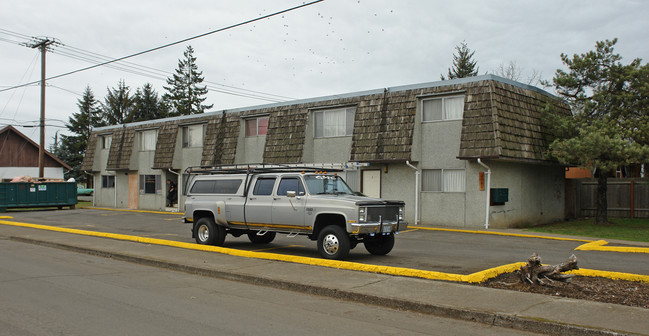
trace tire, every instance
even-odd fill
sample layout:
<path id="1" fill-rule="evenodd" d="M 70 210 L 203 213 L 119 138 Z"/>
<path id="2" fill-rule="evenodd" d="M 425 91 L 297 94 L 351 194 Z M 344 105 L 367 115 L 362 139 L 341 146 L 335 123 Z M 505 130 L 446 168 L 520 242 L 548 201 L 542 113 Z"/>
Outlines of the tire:
<path id="1" fill-rule="evenodd" d="M 221 226 L 216 225 L 213 219 L 209 217 L 204 217 L 199 219 L 194 227 L 194 236 L 197 243 L 203 245 L 209 245 L 222 246 L 224 242 L 226 234 L 225 228 Z"/>
<path id="2" fill-rule="evenodd" d="M 393 249 L 395 240 L 394 238 L 394 234 L 390 234 L 390 235 L 374 237 L 364 241 L 364 245 L 366 249 L 370 254 L 375 255 L 385 255 L 389 253 Z"/>
<path id="3" fill-rule="evenodd" d="M 350 248 L 350 239 L 346 231 L 342 227 L 330 225 L 323 229 L 318 236 L 318 251 L 323 258 L 330 259 L 342 260 L 349 254 Z"/>
<path id="4" fill-rule="evenodd" d="M 254 244 L 267 244 L 271 242 L 275 239 L 277 233 L 273 232 L 266 232 L 265 234 L 261 235 L 257 235 L 258 231 L 254 231 L 247 234 L 250 241 Z"/>

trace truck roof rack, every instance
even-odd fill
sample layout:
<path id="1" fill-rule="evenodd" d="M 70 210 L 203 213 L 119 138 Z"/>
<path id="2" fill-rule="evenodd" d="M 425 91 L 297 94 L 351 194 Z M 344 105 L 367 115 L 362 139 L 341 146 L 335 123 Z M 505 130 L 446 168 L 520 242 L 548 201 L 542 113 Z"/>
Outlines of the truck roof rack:
<path id="1" fill-rule="evenodd" d="M 369 165 L 368 163 L 350 162 L 345 163 L 312 163 L 290 164 L 249 164 L 229 165 L 207 166 L 193 166 L 185 168 L 185 174 L 195 174 L 199 175 L 208 174 L 244 174 L 253 173 L 276 172 L 311 172 L 322 171 L 341 172 L 347 170 L 356 170 Z"/>

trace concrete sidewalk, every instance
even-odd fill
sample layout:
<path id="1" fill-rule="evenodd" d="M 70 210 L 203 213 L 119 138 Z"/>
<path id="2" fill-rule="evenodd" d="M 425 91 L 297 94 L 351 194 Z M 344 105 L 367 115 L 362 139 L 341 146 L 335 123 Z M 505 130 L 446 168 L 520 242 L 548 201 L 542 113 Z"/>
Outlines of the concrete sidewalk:
<path id="1" fill-rule="evenodd" d="M 323 267 L 239 257 L 210 252 L 206 252 L 64 233 L 0 225 L 0 237 L 80 252 L 201 275 L 308 293 L 446 317 L 475 321 L 492 325 L 542 333 L 568 335 L 609 335 L 630 334 L 649 335 L 649 309 L 562 298 L 453 283 L 327 268 Z"/>

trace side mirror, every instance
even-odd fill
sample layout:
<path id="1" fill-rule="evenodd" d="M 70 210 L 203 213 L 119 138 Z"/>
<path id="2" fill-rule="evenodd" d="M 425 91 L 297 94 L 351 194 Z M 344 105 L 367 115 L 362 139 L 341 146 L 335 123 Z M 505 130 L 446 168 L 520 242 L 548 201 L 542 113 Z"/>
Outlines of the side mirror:
<path id="1" fill-rule="evenodd" d="M 295 198 L 296 196 L 296 192 L 294 191 L 287 191 L 286 194 L 287 197 L 291 198 Z"/>

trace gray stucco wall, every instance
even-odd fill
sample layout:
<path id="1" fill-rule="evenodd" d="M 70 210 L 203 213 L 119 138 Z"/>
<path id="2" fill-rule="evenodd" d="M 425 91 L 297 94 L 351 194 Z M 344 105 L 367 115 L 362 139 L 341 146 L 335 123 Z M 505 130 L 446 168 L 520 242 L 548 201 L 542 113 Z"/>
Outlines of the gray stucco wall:
<path id="1" fill-rule="evenodd" d="M 258 136 L 246 137 L 244 131 L 242 131 L 239 138 L 235 159 L 235 163 L 239 164 L 250 163 L 259 163 L 263 162 L 263 158 L 264 148 L 266 140 L 266 136 Z"/>
<path id="2" fill-rule="evenodd" d="M 509 188 L 509 201 L 504 205 L 490 207 L 490 221 L 492 227 L 515 227 L 530 224 L 539 224 L 563 220 L 564 214 L 564 200 L 565 196 L 564 171 L 562 166 L 521 164 L 502 162 L 493 162 L 489 164 L 492 170 L 492 177 L 491 184 L 492 188 Z"/>

